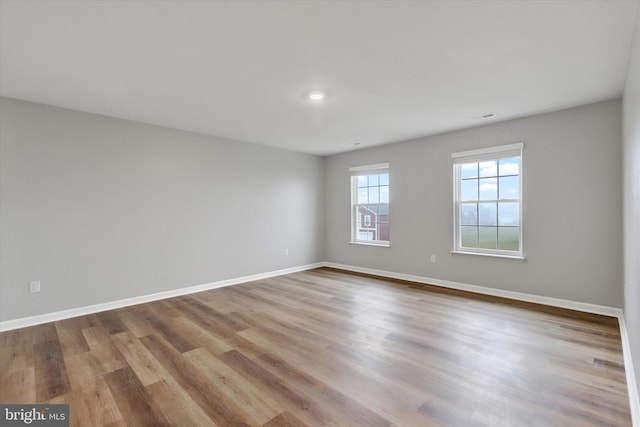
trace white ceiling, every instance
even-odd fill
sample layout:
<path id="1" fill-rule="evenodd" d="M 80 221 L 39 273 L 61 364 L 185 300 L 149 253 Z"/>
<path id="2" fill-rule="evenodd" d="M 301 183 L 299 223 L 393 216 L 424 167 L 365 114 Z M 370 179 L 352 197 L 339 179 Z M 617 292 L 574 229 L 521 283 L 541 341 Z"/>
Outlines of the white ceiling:
<path id="1" fill-rule="evenodd" d="M 5 96 L 321 155 L 403 140 L 618 97 L 622 93 L 638 1 L 614 0 L 484 1 L 122 1 L 0 0 L 0 93 Z M 303 94 L 313 87 L 328 90 L 328 99 L 320 105 L 305 100 Z M 495 118 L 477 120 L 473 118 L 495 112 Z"/>

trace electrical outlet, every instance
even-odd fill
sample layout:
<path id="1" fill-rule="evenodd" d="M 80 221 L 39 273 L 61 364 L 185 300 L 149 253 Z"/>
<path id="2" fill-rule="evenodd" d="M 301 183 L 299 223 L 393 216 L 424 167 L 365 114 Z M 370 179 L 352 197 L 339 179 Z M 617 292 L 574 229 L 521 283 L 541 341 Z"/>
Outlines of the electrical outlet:
<path id="1" fill-rule="evenodd" d="M 29 284 L 29 289 L 30 293 L 35 293 L 40 292 L 41 288 L 41 282 L 39 281 L 31 281 Z"/>
<path id="2" fill-rule="evenodd" d="M 430 257 L 430 262 L 432 263 L 436 263 L 437 261 L 437 256 L 435 254 L 431 254 Z"/>
<path id="3" fill-rule="evenodd" d="M 289 255 L 289 251 L 290 250 L 286 249 L 285 249 L 284 253 L 285 251 L 285 256 L 288 256 Z"/>

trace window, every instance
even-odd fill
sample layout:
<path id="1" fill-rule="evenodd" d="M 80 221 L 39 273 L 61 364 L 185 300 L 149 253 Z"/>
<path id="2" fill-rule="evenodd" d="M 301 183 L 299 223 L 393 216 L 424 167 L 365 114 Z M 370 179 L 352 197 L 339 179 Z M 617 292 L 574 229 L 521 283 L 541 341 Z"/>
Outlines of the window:
<path id="1" fill-rule="evenodd" d="M 389 182 L 389 163 L 350 168 L 351 176 L 351 242 L 385 246 L 389 246 L 390 237 Z"/>
<path id="2" fill-rule="evenodd" d="M 523 254 L 522 235 L 522 157 L 523 143 L 462 152 L 452 154 L 454 173 L 454 252 L 471 253 L 521 258 Z"/>

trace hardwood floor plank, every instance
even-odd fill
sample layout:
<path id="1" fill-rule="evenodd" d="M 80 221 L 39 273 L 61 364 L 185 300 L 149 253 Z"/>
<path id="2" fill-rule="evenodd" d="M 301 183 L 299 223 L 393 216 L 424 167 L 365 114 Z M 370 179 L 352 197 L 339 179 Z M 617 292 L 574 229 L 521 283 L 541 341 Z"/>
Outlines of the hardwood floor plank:
<path id="1" fill-rule="evenodd" d="M 82 329 L 82 334 L 90 348 L 100 347 L 103 346 L 107 346 L 111 344 L 110 339 L 110 335 L 107 329 L 101 324 Z"/>
<path id="2" fill-rule="evenodd" d="M 263 425 L 265 427 L 303 427 L 307 426 L 307 425 L 290 413 L 286 411 L 284 411 Z"/>
<path id="3" fill-rule="evenodd" d="M 82 332 L 82 322 L 78 322 L 73 319 L 66 319 L 61 321 L 55 322 L 55 325 L 64 355 L 67 356 L 79 353 L 90 351 L 90 348 Z"/>
<path id="4" fill-rule="evenodd" d="M 54 341 L 58 340 L 57 329 L 56 331 L 55 323 L 52 322 L 41 325 L 30 327 L 25 329 L 32 329 L 29 333 L 33 344 L 37 344 L 45 342 Z"/>
<path id="5" fill-rule="evenodd" d="M 0 372 L 6 372 L 17 371 L 33 367 L 34 360 L 33 357 L 33 345 L 30 340 L 28 341 L 18 341 L 12 346 L 6 346 L 0 347 Z"/>
<path id="6" fill-rule="evenodd" d="M 234 332 L 240 331 L 246 329 L 248 326 L 231 318 L 217 311 L 213 308 L 194 297 L 189 296 L 183 298 L 182 302 L 188 306 L 187 310 L 194 313 L 196 316 L 210 320 L 224 326 Z M 206 301 L 210 300 L 205 297 L 202 299 Z M 216 301 L 216 298 L 211 300 Z"/>
<path id="7" fill-rule="evenodd" d="M 146 386 L 160 381 L 169 375 L 164 368 L 142 343 L 130 332 L 124 332 L 112 336 L 112 341 L 126 361 L 128 366 L 133 370 L 142 384 Z"/>
<path id="8" fill-rule="evenodd" d="M 155 403 L 131 368 L 127 367 L 106 374 L 104 377 L 115 400 L 119 410 L 126 422 L 132 425 L 141 426 L 169 426 L 170 423 L 157 404 Z"/>
<path id="9" fill-rule="evenodd" d="M 183 314 L 191 321 L 198 326 L 205 330 L 215 339 L 230 347 L 239 351 L 251 358 L 256 357 L 262 354 L 263 350 L 248 340 L 237 334 L 235 329 L 228 326 L 229 322 L 219 322 L 217 316 L 207 317 L 205 313 L 199 310 L 195 310 L 185 307 Z M 246 326 L 242 326 L 241 331 L 246 329 Z M 232 324 L 237 325 L 235 321 Z"/>
<path id="10" fill-rule="evenodd" d="M 155 331 L 159 333 L 173 346 L 181 353 L 191 350 L 198 347 L 198 345 L 192 342 L 181 333 L 178 329 L 173 326 L 173 319 L 170 318 L 164 319 L 162 315 L 158 312 L 154 311 L 153 306 L 149 306 L 149 310 L 146 310 L 143 315 L 145 320 Z"/>
<path id="11" fill-rule="evenodd" d="M 27 328 L 20 328 L 22 329 L 17 329 L 0 333 L 0 347 L 13 347 L 17 345 L 21 341 L 28 341 L 32 344 L 30 337 L 25 339 L 25 332 Z"/>
<path id="12" fill-rule="evenodd" d="M 247 358 L 235 349 L 221 355 L 220 358 L 244 377 L 263 386 L 264 392 L 277 397 L 286 404 L 293 405 L 290 411 L 313 425 L 325 425 L 331 421 L 330 414 L 326 414 L 319 410 L 317 404 L 309 399 L 305 396 L 295 392 L 277 377 Z"/>
<path id="13" fill-rule="evenodd" d="M 171 378 L 164 378 L 160 381 L 146 387 L 149 394 L 159 406 L 161 406 L 171 425 L 178 426 L 196 426 L 201 427 L 216 426 L 212 419 L 195 403 L 179 384 Z"/>
<path id="14" fill-rule="evenodd" d="M 377 426 L 390 426 L 391 422 L 370 409 L 362 405 L 348 396 L 330 387 L 299 369 L 276 357 L 265 353 L 259 359 L 260 364 L 279 378 L 286 379 L 288 384 L 294 386 L 297 390 L 301 390 L 307 393 L 312 399 L 322 402 L 324 407 L 330 408 L 334 415 L 338 413 L 344 415 L 339 418 L 340 425 L 357 425 L 374 427 Z"/>
<path id="15" fill-rule="evenodd" d="M 35 369 L 31 367 L 23 369 L 10 371 L 6 370 L 0 371 L 0 402 L 3 404 L 19 404 L 27 402 L 36 402 L 36 392 Z"/>
<path id="16" fill-rule="evenodd" d="M 53 340 L 38 343 L 33 345 L 33 351 L 35 364 L 36 394 L 37 401 L 45 401 L 57 396 L 69 393 L 71 389 L 62 350 L 58 340 Z"/>
<path id="17" fill-rule="evenodd" d="M 161 314 L 164 319 L 178 317 L 182 315 L 180 311 L 175 309 L 171 303 L 171 300 L 159 300 L 154 302 L 153 307 L 154 311 Z"/>
<path id="18" fill-rule="evenodd" d="M 293 365 L 305 366 L 305 370 L 315 377 L 320 379 L 336 389 L 345 390 L 345 394 L 352 396 L 362 403 L 368 406 L 369 400 L 377 401 L 380 397 L 385 396 L 384 402 L 379 403 L 381 409 L 393 407 L 397 409 L 402 408 L 404 412 L 415 411 L 424 400 L 421 394 L 412 393 L 409 389 L 411 385 L 388 381 L 375 369 L 368 369 L 367 365 L 360 364 L 355 361 L 335 356 L 326 350 L 305 348 L 291 341 L 282 341 L 278 336 L 272 335 L 263 330 L 251 329 L 240 332 L 241 334 L 260 346 L 270 349 L 274 354 Z M 360 399 L 368 399 L 366 404 Z"/>
<path id="19" fill-rule="evenodd" d="M 237 316 L 243 318 L 245 322 L 253 328 L 268 331 L 272 334 L 277 336 L 284 341 L 294 341 L 290 337 L 296 336 L 295 341 L 298 345 L 307 345 L 314 348 L 323 348 L 328 346 L 333 342 L 320 335 L 312 332 L 293 324 L 286 322 L 264 313 L 257 313 L 252 315 L 237 314 Z"/>
<path id="20" fill-rule="evenodd" d="M 90 390 L 100 387 L 103 380 L 102 375 L 128 366 L 123 356 L 115 347 L 110 344 L 100 346 L 94 347 L 90 352 L 80 353 L 65 357 L 65 361 L 70 382 L 74 391 L 82 391 L 86 389 Z"/>
<path id="21" fill-rule="evenodd" d="M 174 318 L 174 323 L 179 330 L 193 342 L 197 342 L 199 346 L 204 348 L 216 355 L 223 353 L 232 349 L 231 346 L 222 340 L 211 334 L 205 329 L 199 326 L 187 318 L 184 317 Z"/>
<path id="22" fill-rule="evenodd" d="M 214 386 L 196 365 L 188 362 L 181 353 L 159 336 L 151 335 L 140 339 L 144 345 L 152 352 L 174 379 L 218 426 L 255 426 L 260 425 L 255 422 L 231 399 Z"/>
<path id="23" fill-rule="evenodd" d="M 70 425 L 74 425 L 79 426 L 83 425 L 95 427 L 106 426 L 114 424 L 122 421 L 122 416 L 112 395 L 105 381 L 100 376 L 100 380 L 93 383 L 97 385 L 92 388 L 86 387 L 81 391 L 77 391 L 51 399 L 45 403 L 56 404 L 68 404 L 70 408 Z"/>
<path id="24" fill-rule="evenodd" d="M 96 316 L 100 321 L 109 334 L 116 334 L 128 331 L 127 327 L 122 321 L 118 315 L 117 311 L 113 310 L 114 311 L 107 311 L 96 313 Z"/>
<path id="25" fill-rule="evenodd" d="M 142 337 L 153 333 L 153 328 L 143 319 L 138 316 L 131 310 L 123 309 L 125 310 L 118 310 L 118 315 L 129 331 L 131 331 L 137 338 Z"/>
<path id="26" fill-rule="evenodd" d="M 216 387 L 229 397 L 253 419 L 258 423 L 263 424 L 285 409 L 268 394 L 264 393 L 251 382 L 246 381 L 243 376 L 232 369 L 221 360 L 204 349 L 199 348 L 184 354 L 184 358 L 195 366 L 199 367 L 212 383 Z"/>

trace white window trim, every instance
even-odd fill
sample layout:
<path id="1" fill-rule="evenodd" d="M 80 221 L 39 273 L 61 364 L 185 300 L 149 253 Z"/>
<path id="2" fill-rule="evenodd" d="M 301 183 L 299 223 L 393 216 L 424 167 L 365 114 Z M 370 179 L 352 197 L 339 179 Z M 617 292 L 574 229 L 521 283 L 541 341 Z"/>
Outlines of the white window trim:
<path id="1" fill-rule="evenodd" d="M 488 257 L 494 257 L 522 261 L 526 259 L 524 255 L 523 230 L 524 226 L 523 209 L 523 157 L 524 143 L 515 143 L 511 144 L 484 148 L 453 153 L 451 154 L 453 170 L 453 245 L 452 254 L 473 255 Z M 460 229 L 460 219 L 459 198 L 461 189 L 460 168 L 455 166 L 463 163 L 478 162 L 500 158 L 511 157 L 520 156 L 519 175 L 519 245 L 520 247 L 518 251 L 513 251 L 496 249 L 474 248 L 462 247 L 459 233 Z"/>
<path id="2" fill-rule="evenodd" d="M 366 172 L 371 171 L 370 175 L 371 174 L 375 174 L 380 172 L 377 172 L 382 169 L 389 169 L 389 163 L 380 163 L 376 164 L 362 166 L 350 167 L 349 170 L 352 176 L 355 175 L 364 175 L 359 172 Z"/>
<path id="3" fill-rule="evenodd" d="M 350 244 L 383 247 L 390 247 L 390 241 L 378 240 L 357 240 L 356 220 L 358 213 L 356 208 L 357 206 L 357 191 L 356 182 L 354 179 L 355 176 L 370 175 L 380 174 L 385 172 L 389 173 L 390 163 L 386 162 L 369 165 L 350 167 L 350 186 L 351 200 L 350 204 L 351 216 L 350 226 L 351 230 L 351 237 Z M 389 202 L 389 208 L 391 203 Z"/>
<path id="4" fill-rule="evenodd" d="M 354 245 L 370 246 L 381 247 L 391 247 L 391 246 L 390 242 L 384 241 L 350 241 L 347 243 Z"/>
<path id="5" fill-rule="evenodd" d="M 524 256 L 516 255 L 507 255 L 494 253 L 482 252 L 475 252 L 464 250 L 465 251 L 456 250 L 452 250 L 450 253 L 454 255 L 467 255 L 484 257 L 491 258 L 496 258 L 508 260 L 519 261 L 523 262 L 527 260 Z"/>

